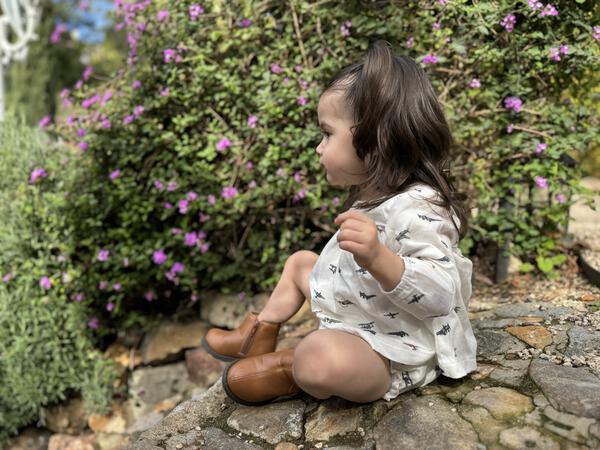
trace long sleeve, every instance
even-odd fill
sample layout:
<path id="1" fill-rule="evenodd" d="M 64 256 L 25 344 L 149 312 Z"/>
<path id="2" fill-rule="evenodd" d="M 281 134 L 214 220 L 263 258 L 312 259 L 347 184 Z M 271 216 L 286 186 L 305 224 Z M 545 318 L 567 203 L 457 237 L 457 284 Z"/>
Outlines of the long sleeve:
<path id="1" fill-rule="evenodd" d="M 452 247 L 457 241 L 457 233 L 450 219 L 433 211 L 425 201 L 419 200 L 409 207 L 390 216 L 386 226 L 387 246 L 404 260 L 405 270 L 399 283 L 390 291 L 385 291 L 380 284 L 376 283 L 381 295 L 400 308 L 421 320 L 432 317 L 444 316 L 450 313 L 454 306 L 460 283 L 460 279 L 452 254 Z"/>

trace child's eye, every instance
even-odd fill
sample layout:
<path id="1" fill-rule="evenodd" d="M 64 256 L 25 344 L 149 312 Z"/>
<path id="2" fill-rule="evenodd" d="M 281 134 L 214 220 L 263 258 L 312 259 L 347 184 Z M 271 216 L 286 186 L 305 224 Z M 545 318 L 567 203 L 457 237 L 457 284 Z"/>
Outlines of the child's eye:
<path id="1" fill-rule="evenodd" d="M 330 133 L 323 131 L 322 133 L 323 137 L 324 135 L 327 139 L 330 135 Z"/>

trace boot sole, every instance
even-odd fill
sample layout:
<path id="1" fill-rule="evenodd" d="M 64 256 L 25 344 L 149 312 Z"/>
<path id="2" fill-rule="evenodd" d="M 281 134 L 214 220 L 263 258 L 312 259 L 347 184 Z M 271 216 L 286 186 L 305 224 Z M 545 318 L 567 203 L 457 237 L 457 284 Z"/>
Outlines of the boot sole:
<path id="1" fill-rule="evenodd" d="M 258 402 L 252 402 L 244 400 L 235 395 L 231 390 L 228 385 L 227 380 L 227 376 L 229 369 L 234 365 L 235 361 L 226 366 L 222 375 L 222 384 L 225 391 L 228 396 L 233 400 L 238 403 L 248 406 L 260 406 L 275 402 L 291 400 L 300 396 L 304 393 L 302 390 L 295 394 L 280 396 L 276 397 L 272 399 Z"/>
<path id="2" fill-rule="evenodd" d="M 211 356 L 222 361 L 229 362 L 233 362 L 239 360 L 240 358 L 223 355 L 218 353 L 210 347 L 204 337 L 203 337 L 201 341 L 201 345 Z"/>

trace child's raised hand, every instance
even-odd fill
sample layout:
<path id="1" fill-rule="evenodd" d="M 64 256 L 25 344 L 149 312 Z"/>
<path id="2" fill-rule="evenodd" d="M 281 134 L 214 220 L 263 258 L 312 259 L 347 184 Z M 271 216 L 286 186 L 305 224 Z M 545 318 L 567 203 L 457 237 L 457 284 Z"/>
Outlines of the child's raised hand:
<path id="1" fill-rule="evenodd" d="M 369 269 L 381 251 L 381 244 L 378 239 L 378 233 L 375 222 L 371 218 L 364 214 L 356 211 L 347 211 L 338 215 L 333 222 L 341 226 L 340 231 L 337 236 L 339 247 L 352 253 L 355 261 L 360 267 Z"/>

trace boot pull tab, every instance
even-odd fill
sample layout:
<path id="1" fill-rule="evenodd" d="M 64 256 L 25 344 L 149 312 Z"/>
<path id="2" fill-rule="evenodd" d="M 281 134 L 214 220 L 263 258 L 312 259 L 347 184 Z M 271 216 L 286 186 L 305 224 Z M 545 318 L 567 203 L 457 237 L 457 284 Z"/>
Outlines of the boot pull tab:
<path id="1" fill-rule="evenodd" d="M 261 322 L 257 319 L 255 323 L 253 325 L 248 334 L 245 338 L 241 346 L 241 348 L 239 354 L 245 357 L 247 353 L 251 344 L 252 344 L 253 338 Z"/>

